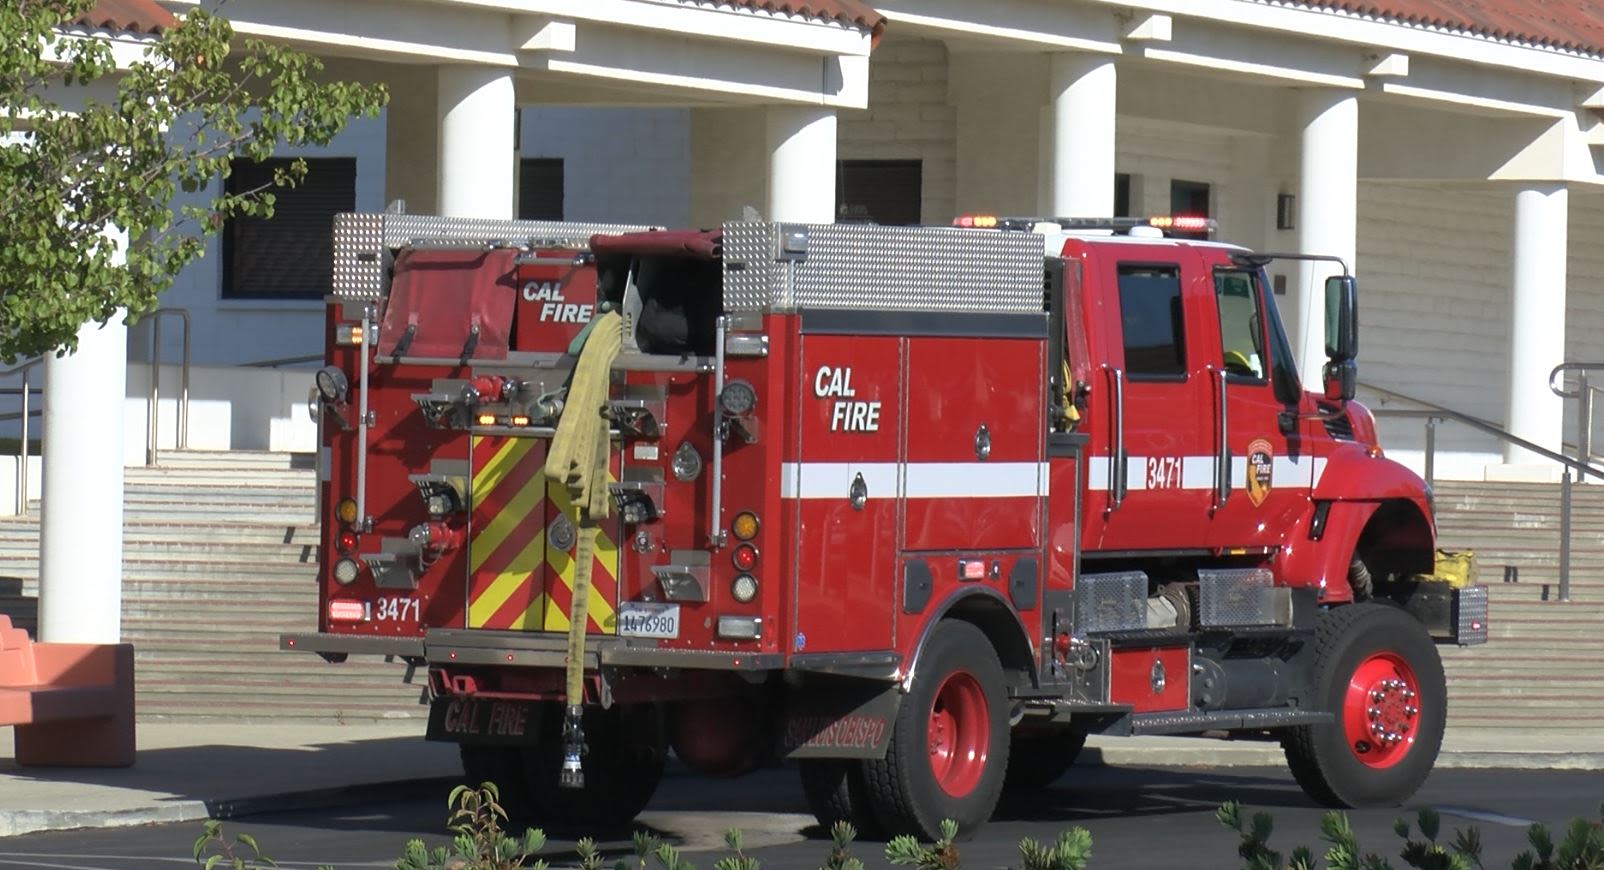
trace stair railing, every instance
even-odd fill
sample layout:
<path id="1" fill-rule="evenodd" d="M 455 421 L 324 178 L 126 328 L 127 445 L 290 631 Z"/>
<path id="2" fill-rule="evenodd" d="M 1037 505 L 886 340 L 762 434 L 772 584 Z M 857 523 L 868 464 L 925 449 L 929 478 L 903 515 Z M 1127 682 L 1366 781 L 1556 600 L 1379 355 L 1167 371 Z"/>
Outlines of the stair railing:
<path id="1" fill-rule="evenodd" d="M 161 319 L 165 316 L 178 316 L 182 321 L 182 353 L 180 397 L 177 409 L 178 420 L 177 447 L 185 450 L 188 446 L 188 419 L 191 363 L 191 324 L 189 311 L 182 308 L 160 308 L 147 313 L 152 327 L 152 340 L 149 364 L 149 389 L 147 418 L 146 466 L 157 465 L 158 443 L 158 413 L 161 349 Z"/>
<path id="2" fill-rule="evenodd" d="M 16 394 L 20 396 L 20 411 L 13 414 L 0 415 L 0 421 L 20 419 L 20 435 L 17 456 L 16 515 L 25 517 L 28 513 L 29 491 L 29 447 L 31 418 L 38 413 L 31 408 L 32 385 L 31 372 L 45 360 L 42 356 L 29 362 L 0 373 L 0 380 L 20 375 L 22 379 L 20 388 L 9 388 L 0 390 L 0 395 Z"/>
<path id="3" fill-rule="evenodd" d="M 1572 510 L 1571 490 L 1573 475 L 1578 482 L 1586 475 L 1604 481 L 1604 469 L 1591 464 L 1585 451 L 1574 458 L 1544 447 L 1509 432 L 1499 425 L 1486 420 L 1393 390 L 1362 382 L 1362 388 L 1387 398 L 1401 400 L 1421 407 L 1410 409 L 1379 408 L 1370 410 L 1377 418 L 1423 419 L 1425 426 L 1425 479 L 1428 486 L 1434 485 L 1435 445 L 1436 426 L 1451 420 L 1562 465 L 1565 470 L 1562 478 L 1560 504 L 1560 537 L 1558 559 L 1559 601 L 1569 601 Z"/>

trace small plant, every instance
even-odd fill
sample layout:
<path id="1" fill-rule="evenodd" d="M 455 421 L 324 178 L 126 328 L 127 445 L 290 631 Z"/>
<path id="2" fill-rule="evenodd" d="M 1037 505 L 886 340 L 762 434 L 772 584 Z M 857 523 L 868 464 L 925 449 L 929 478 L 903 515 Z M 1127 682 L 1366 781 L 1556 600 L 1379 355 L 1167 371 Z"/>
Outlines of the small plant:
<path id="1" fill-rule="evenodd" d="M 959 829 L 955 821 L 947 819 L 942 821 L 940 827 L 942 836 L 932 845 L 926 846 L 910 835 L 899 835 L 888 842 L 885 848 L 885 857 L 892 865 L 912 865 L 921 870 L 953 870 L 960 866 L 960 856 L 954 842 Z"/>
<path id="2" fill-rule="evenodd" d="M 714 865 L 714 870 L 760 870 L 760 862 L 756 859 L 745 855 L 742 848 L 742 832 L 736 828 L 728 829 L 724 836 L 726 847 L 735 854 L 719 859 Z"/>
<path id="3" fill-rule="evenodd" d="M 1604 824 L 1577 817 L 1570 824 L 1556 854 L 1552 837 L 1545 825 L 1535 824 L 1528 829 L 1528 839 L 1535 851 L 1523 852 L 1514 859 L 1513 870 L 1604 870 Z M 1604 819 L 1604 803 L 1599 808 L 1600 817 Z"/>
<path id="4" fill-rule="evenodd" d="M 851 855 L 850 847 L 857 835 L 857 829 L 847 821 L 836 821 L 831 827 L 832 847 L 826 862 L 819 870 L 864 870 L 863 862 Z"/>
<path id="5" fill-rule="evenodd" d="M 1407 865 L 1422 870 L 1478 870 L 1482 869 L 1480 833 L 1474 827 L 1466 831 L 1457 831 L 1453 844 L 1446 848 L 1437 842 L 1440 825 L 1440 815 L 1432 808 L 1422 808 L 1417 814 L 1417 824 L 1423 840 L 1412 840 L 1409 822 L 1401 818 L 1395 822 L 1394 831 L 1406 842 L 1400 854 Z"/>
<path id="6" fill-rule="evenodd" d="M 627 861 L 621 859 L 615 863 L 614 870 L 645 870 L 649 867 L 649 863 L 663 846 L 660 838 L 646 831 L 636 831 L 633 835 L 633 851 L 635 858 L 635 862 L 633 866 Z"/>
<path id="7" fill-rule="evenodd" d="M 678 849 L 670 845 L 664 844 L 658 846 L 653 855 L 663 870 L 695 870 L 695 866 L 682 858 Z"/>
<path id="8" fill-rule="evenodd" d="M 545 834 L 539 829 L 528 829 L 521 841 L 507 834 L 503 828 L 507 815 L 499 800 L 499 791 L 493 783 L 487 782 L 476 788 L 458 785 L 447 798 L 451 812 L 448 825 L 454 836 L 451 852 L 442 846 L 429 851 L 421 839 L 408 841 L 402 859 L 396 863 L 397 870 L 441 870 L 448 867 L 452 870 L 517 870 L 545 845 Z M 547 864 L 542 860 L 531 865 L 537 870 L 546 870 Z"/>
<path id="9" fill-rule="evenodd" d="M 575 845 L 575 850 L 579 857 L 579 870 L 602 870 L 604 859 L 594 839 L 589 837 L 585 837 L 578 840 Z"/>
<path id="10" fill-rule="evenodd" d="M 193 857 L 196 864 L 204 866 L 204 870 L 213 870 L 220 865 L 235 870 L 255 870 L 262 867 L 277 868 L 276 862 L 262 853 L 255 839 L 250 835 L 242 832 L 231 838 L 224 834 L 222 821 L 210 819 L 204 823 L 202 834 L 196 840 L 193 847 Z"/>
<path id="11" fill-rule="evenodd" d="M 1021 859 L 1020 870 L 1085 870 L 1089 863 L 1092 852 L 1092 838 L 1090 832 L 1080 826 L 1061 832 L 1056 843 L 1050 846 L 1044 846 L 1032 838 L 1024 838 L 1019 844 Z"/>
<path id="12" fill-rule="evenodd" d="M 1222 825 L 1235 831 L 1241 836 L 1237 854 L 1244 860 L 1243 870 L 1313 870 L 1313 853 L 1305 847 L 1294 849 L 1291 865 L 1284 864 L 1281 853 L 1269 848 L 1268 842 L 1273 829 L 1273 819 L 1268 813 L 1260 812 L 1253 815 L 1250 821 L 1244 819 L 1240 803 L 1228 800 L 1216 811 L 1216 818 Z"/>

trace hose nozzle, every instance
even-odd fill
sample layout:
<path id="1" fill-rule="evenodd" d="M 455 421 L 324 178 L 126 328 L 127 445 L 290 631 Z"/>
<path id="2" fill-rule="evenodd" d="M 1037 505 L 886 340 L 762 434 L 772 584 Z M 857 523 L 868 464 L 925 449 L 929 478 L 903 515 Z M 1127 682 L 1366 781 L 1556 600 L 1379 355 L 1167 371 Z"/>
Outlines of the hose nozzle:
<path id="1" fill-rule="evenodd" d="M 568 705 L 563 726 L 564 758 L 560 771 L 559 784 L 562 788 L 579 789 L 584 787 L 584 776 L 582 766 L 582 758 L 587 753 L 582 723 L 582 707 L 575 705 Z"/>

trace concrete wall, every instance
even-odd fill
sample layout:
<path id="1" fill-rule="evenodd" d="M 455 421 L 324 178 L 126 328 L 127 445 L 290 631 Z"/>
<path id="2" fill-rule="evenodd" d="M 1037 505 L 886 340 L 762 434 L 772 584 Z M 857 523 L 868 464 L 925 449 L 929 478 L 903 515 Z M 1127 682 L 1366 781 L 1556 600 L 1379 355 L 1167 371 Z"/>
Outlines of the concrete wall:
<path id="1" fill-rule="evenodd" d="M 928 224 L 948 224 L 956 213 L 957 112 L 948 99 L 948 53 L 941 41 L 900 39 L 888 37 L 876 48 L 870 70 L 869 103 L 867 110 L 842 110 L 839 114 L 838 153 L 839 159 L 921 160 L 921 221 Z"/>
<path id="2" fill-rule="evenodd" d="M 654 224 L 681 228 L 690 222 L 691 110 L 669 109 L 525 107 L 522 112 L 521 152 L 524 157 L 551 157 L 564 159 L 564 216 L 567 220 Z"/>

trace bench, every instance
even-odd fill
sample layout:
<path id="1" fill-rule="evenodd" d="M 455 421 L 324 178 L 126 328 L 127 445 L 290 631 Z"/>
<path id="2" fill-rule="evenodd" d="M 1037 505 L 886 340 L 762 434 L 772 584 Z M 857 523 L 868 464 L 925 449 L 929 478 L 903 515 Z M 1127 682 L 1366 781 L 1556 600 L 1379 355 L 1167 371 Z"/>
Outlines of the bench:
<path id="1" fill-rule="evenodd" d="M 13 627 L 9 617 L 0 614 L 0 726 L 15 726 L 15 758 L 20 766 L 124 767 L 133 765 L 135 751 L 133 646 L 125 644 L 34 643 L 23 629 Z"/>

